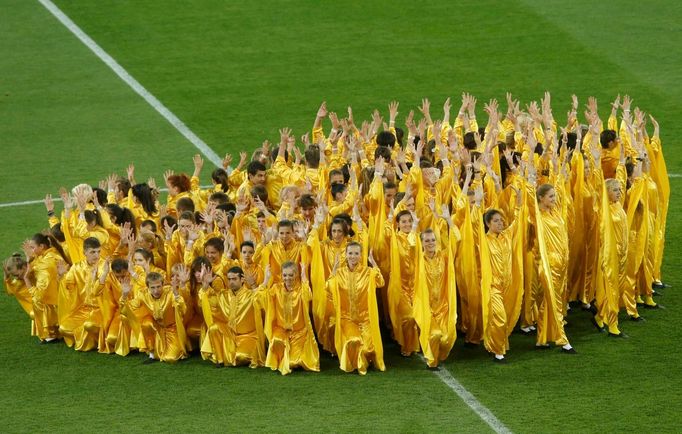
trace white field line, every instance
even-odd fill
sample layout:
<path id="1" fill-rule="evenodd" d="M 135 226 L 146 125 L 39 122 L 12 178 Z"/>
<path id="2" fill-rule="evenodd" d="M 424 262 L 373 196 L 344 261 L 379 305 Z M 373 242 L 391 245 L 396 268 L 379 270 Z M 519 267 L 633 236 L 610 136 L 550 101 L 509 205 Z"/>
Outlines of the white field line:
<path id="1" fill-rule="evenodd" d="M 469 408 L 473 411 L 498 434 L 507 433 L 511 434 L 512 432 L 486 407 L 477 400 L 444 366 L 438 370 L 432 372 L 465 402 Z M 425 360 L 421 354 L 420 357 L 425 363 Z"/>
<path id="2" fill-rule="evenodd" d="M 23 206 L 30 205 L 43 204 L 45 200 L 28 200 L 30 201 L 25 201 L 5 203 L 0 203 L 0 208 L 9 207 Z M 56 197 L 52 199 L 55 202 L 62 202 L 62 198 Z M 166 188 L 160 188 L 159 191 L 162 192 L 166 192 L 169 190 Z M 202 185 L 201 188 L 209 188 L 214 186 Z"/>
<path id="3" fill-rule="evenodd" d="M 209 160 L 214 164 L 220 168 L 222 160 L 210 147 L 195 134 L 174 114 L 168 109 L 154 96 L 150 93 L 118 63 L 85 33 L 50 0 L 39 0 L 40 3 L 83 43 L 101 60 L 108 66 L 126 83 L 186 138 Z"/>

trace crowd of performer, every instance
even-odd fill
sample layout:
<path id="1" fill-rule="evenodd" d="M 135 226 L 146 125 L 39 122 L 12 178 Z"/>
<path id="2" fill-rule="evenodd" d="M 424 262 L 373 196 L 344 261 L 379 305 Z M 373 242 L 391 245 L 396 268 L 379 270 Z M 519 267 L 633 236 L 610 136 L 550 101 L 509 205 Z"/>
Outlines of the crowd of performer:
<path id="1" fill-rule="evenodd" d="M 624 310 L 629 320 L 641 322 L 640 307 L 655 308 L 654 289 L 660 287 L 669 186 L 657 120 L 635 107 L 628 96 L 614 100 L 606 125 L 599 117 L 596 98 L 589 98 L 582 123 L 578 120 L 578 99 L 573 95 L 564 127 L 553 116 L 549 92 L 540 100 L 524 107 L 508 93 L 506 114 L 500 112 L 496 99 L 485 104 L 486 125 L 476 119 L 476 98 L 466 93 L 453 121 L 450 99 L 445 102 L 441 119 L 433 119 L 428 99 L 421 102 L 419 121 L 410 110 L 403 129 L 396 127 L 398 103 L 389 104 L 387 123 L 376 109 L 370 121 L 356 123 L 350 106 L 344 118 L 320 106 L 311 131 L 297 141 L 288 128 L 281 129 L 279 144 L 264 143 L 250 156 L 243 151 L 235 168 L 230 155 L 211 174 L 212 188 L 201 187 L 202 157 L 194 156 L 194 174 L 164 172 L 167 197 L 163 204 L 154 178 L 139 183 L 132 163 L 123 177 L 112 173 L 96 187 L 83 184 L 59 192 L 64 209 L 58 212 L 50 194 L 45 199 L 49 228 L 22 243 L 22 251 L 3 261 L 5 287 L 31 318 L 31 332 L 43 343 L 61 341 L 77 350 L 126 355 L 135 350 L 149 355 L 145 362 L 176 362 L 194 352 L 219 366 L 265 366 L 286 374 L 296 367 L 319 371 L 320 350 L 335 354 L 343 371 L 365 374 L 370 367 L 384 371 L 382 340 L 395 339 L 403 356 L 420 353 L 432 369 L 447 358 L 459 334 L 468 346 L 484 345 L 494 362 L 504 361 L 512 331 L 534 334 L 538 349 L 555 345 L 568 354 L 576 353 L 564 329 L 569 308 L 589 309 L 596 330 L 620 338 L 619 311 Z"/>

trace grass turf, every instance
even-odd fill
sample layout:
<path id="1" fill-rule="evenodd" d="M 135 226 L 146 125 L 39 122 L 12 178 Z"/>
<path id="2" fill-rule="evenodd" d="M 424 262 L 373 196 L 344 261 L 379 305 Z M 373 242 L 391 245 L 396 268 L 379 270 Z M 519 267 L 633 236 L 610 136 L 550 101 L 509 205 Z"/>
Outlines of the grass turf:
<path id="1" fill-rule="evenodd" d="M 351 104 L 358 120 L 395 99 L 401 102 L 399 124 L 424 95 L 431 98 L 434 118 L 448 94 L 456 98 L 465 89 L 483 100 L 510 92 L 524 101 L 539 98 L 544 89 L 552 91 L 555 116 L 562 120 L 572 94 L 597 96 L 605 119 L 609 101 L 616 93 L 630 93 L 638 105 L 658 118 L 670 173 L 682 173 L 675 140 L 682 132 L 679 125 L 681 88 L 676 79 L 682 59 L 674 55 L 682 40 L 675 27 L 682 17 L 682 8 L 671 1 L 654 7 L 627 0 L 618 5 L 578 1 L 567 7 L 556 1 L 491 2 L 351 2 L 320 5 L 316 2 L 260 2 L 248 5 L 209 0 L 187 2 L 65 1 L 56 2 L 75 22 L 218 153 L 255 147 L 265 138 L 275 139 L 278 127 L 289 126 L 299 135 L 309 128 L 321 99 L 340 114 Z M 27 320 L 13 300 L 4 298 L 0 310 L 1 365 L 5 370 L 0 388 L 0 405 L 10 409 L 3 428 L 8 431 L 78 430 L 211 430 L 318 431 L 323 430 L 484 431 L 488 428 L 417 359 L 401 359 L 394 347 L 387 347 L 387 372 L 362 378 L 340 373 L 334 360 L 324 359 L 320 374 L 297 373 L 286 379 L 264 369 L 215 369 L 195 358 L 174 366 L 139 366 L 141 355 L 127 358 L 76 353 L 60 345 L 39 346 L 27 335 Z M 82 181 L 91 183 L 135 160 L 140 180 L 169 168 L 189 171 L 195 149 L 36 2 L 5 0 L 0 57 L 0 108 L 2 148 L 0 196 L 4 202 L 32 199 Z M 642 313 L 649 321 L 621 326 L 631 339 L 613 341 L 593 331 L 584 312 L 570 313 L 568 332 L 578 356 L 533 351 L 533 338 L 513 335 L 507 366 L 493 365 L 482 349 L 464 349 L 459 341 L 445 366 L 512 431 L 672 431 L 678 426 L 680 371 L 680 289 L 670 288 L 659 301 L 669 309 Z M 3 258 L 45 223 L 42 206 L 0 208 L 0 248 Z M 679 178 L 673 178 L 664 277 L 679 287 L 680 233 Z"/>

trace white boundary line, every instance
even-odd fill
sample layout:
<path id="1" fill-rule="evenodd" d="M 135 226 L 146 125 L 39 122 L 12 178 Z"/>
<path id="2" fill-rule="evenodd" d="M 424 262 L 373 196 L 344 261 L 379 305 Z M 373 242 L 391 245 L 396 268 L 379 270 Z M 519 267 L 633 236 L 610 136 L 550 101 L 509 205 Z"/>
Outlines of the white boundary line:
<path id="1" fill-rule="evenodd" d="M 0 208 L 9 207 L 21 206 L 30 205 L 43 204 L 45 200 L 28 200 L 30 201 L 25 201 L 5 203 L 0 203 Z M 57 197 L 52 199 L 55 202 L 62 202 L 62 198 Z M 158 190 L 161 192 L 167 192 L 169 188 L 162 188 Z M 209 188 L 214 187 L 211 185 L 202 185 L 201 188 Z"/>
<path id="2" fill-rule="evenodd" d="M 510 434 L 513 432 L 508 428 L 486 407 L 476 399 L 474 395 L 469 392 L 443 365 L 439 370 L 432 372 L 445 384 L 463 400 L 465 404 L 485 422 L 498 434 Z M 425 360 L 420 353 L 419 357 L 425 362 Z"/>
<path id="3" fill-rule="evenodd" d="M 168 109 L 155 97 L 151 94 L 134 78 L 108 54 L 95 42 L 86 34 L 50 0 L 39 0 L 40 3 L 83 43 L 101 60 L 108 66 L 126 83 L 186 138 L 209 160 L 220 168 L 223 160 L 203 141 L 195 134 L 176 116 Z"/>

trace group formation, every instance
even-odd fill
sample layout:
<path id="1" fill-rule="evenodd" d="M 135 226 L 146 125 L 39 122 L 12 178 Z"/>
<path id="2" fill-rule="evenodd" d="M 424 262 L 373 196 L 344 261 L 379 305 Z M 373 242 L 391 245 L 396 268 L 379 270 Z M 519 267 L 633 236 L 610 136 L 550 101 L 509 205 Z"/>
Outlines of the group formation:
<path id="1" fill-rule="evenodd" d="M 651 295 L 660 286 L 669 186 L 656 120 L 633 105 L 628 96 L 614 100 L 606 126 L 599 117 L 596 98 L 589 98 L 582 123 L 578 120 L 578 98 L 573 96 L 564 127 L 553 117 L 549 92 L 540 100 L 524 107 L 508 93 L 506 114 L 500 112 L 496 99 L 485 104 L 487 124 L 478 124 L 475 97 L 464 93 L 458 115 L 452 121 L 450 99 L 443 105 L 442 119 L 432 119 L 429 100 L 423 99 L 418 121 L 411 110 L 402 129 L 395 126 L 399 103 L 389 104 L 387 123 L 376 109 L 370 120 L 357 124 L 350 107 L 345 118 L 320 106 L 311 130 L 298 142 L 287 127 L 281 130 L 277 146 L 266 141 L 250 155 L 243 151 L 235 168 L 230 155 L 211 174 L 213 187 L 201 187 L 202 157 L 194 156 L 194 174 L 164 172 L 167 199 L 163 204 L 154 178 L 138 183 L 132 163 L 124 176 L 110 175 L 96 187 L 84 184 L 59 192 L 64 209 L 58 214 L 50 194 L 45 199 L 49 228 L 22 243 L 22 251 L 3 261 L 5 286 L 31 318 L 32 333 L 45 343 L 61 340 L 76 350 L 125 355 L 134 350 L 149 354 L 145 362 L 175 362 L 195 352 L 218 366 L 265 366 L 286 374 L 296 367 L 318 372 L 321 349 L 337 356 L 343 371 L 365 374 L 370 367 L 384 371 L 382 339 L 394 338 L 405 357 L 420 352 L 431 369 L 447 358 L 459 333 L 469 347 L 482 344 L 495 361 L 504 361 L 513 330 L 535 335 L 537 348 L 548 348 L 551 342 L 567 354 L 575 353 L 564 330 L 570 307 L 591 310 L 595 329 L 614 337 L 622 336 L 617 319 L 622 308 L 633 322 L 642 320 L 637 307 L 657 307 Z"/>

